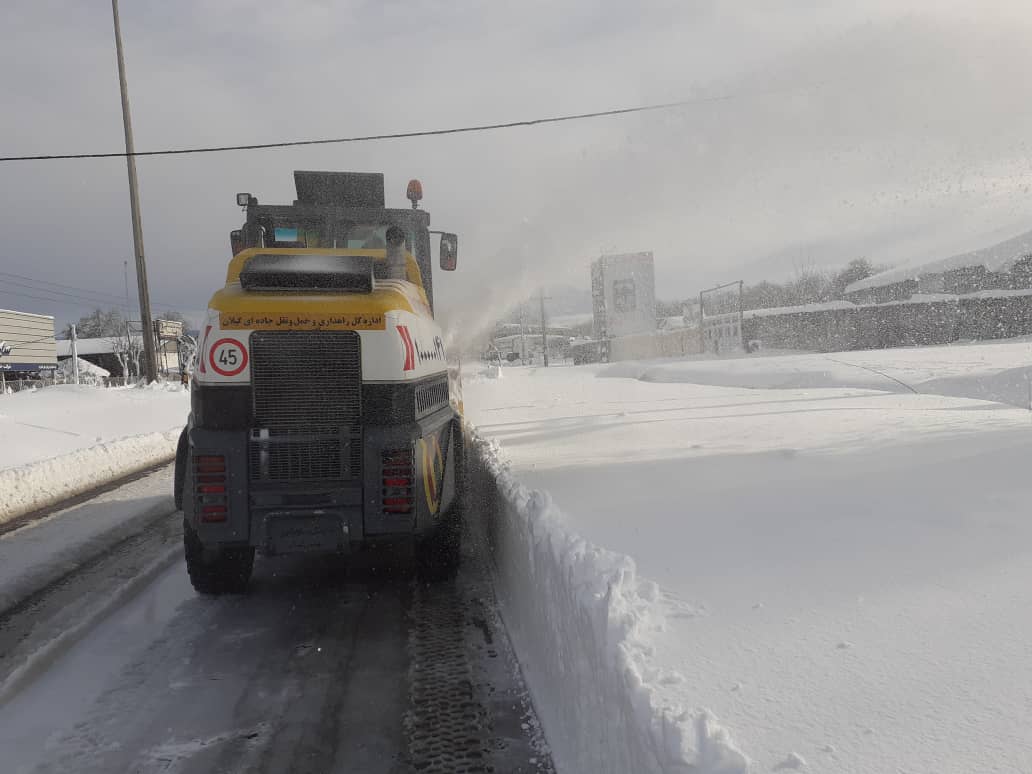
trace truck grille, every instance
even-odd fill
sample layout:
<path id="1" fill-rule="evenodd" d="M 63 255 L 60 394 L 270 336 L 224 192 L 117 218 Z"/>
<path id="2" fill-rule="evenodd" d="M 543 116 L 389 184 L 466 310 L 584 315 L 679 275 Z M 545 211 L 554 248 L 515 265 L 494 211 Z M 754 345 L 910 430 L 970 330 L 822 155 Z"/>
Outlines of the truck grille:
<path id="1" fill-rule="evenodd" d="M 420 418 L 427 415 L 448 405 L 449 401 L 449 389 L 447 375 L 439 380 L 415 387 L 415 418 Z"/>
<path id="2" fill-rule="evenodd" d="M 361 360 L 359 335 L 353 331 L 257 331 L 250 336 L 251 370 L 254 401 L 254 423 L 249 443 L 251 479 L 285 481 L 308 480 L 359 480 L 361 471 Z"/>

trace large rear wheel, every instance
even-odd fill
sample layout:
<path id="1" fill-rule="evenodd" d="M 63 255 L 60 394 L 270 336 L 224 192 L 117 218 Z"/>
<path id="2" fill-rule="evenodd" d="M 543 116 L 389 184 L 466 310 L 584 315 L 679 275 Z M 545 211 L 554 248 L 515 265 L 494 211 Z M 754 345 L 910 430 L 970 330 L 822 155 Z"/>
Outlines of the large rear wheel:
<path id="1" fill-rule="evenodd" d="M 461 562 L 461 518 L 457 504 L 431 534 L 417 543 L 416 550 L 417 569 L 420 580 L 427 582 L 440 582 L 454 578 Z"/>
<path id="2" fill-rule="evenodd" d="M 255 552 L 253 547 L 226 547 L 207 551 L 194 531 L 188 524 L 184 523 L 184 551 L 188 573 L 194 589 L 200 594 L 211 595 L 242 593 L 247 589 L 253 570 Z"/>
<path id="3" fill-rule="evenodd" d="M 178 441 L 175 460 L 174 475 L 174 501 L 176 509 L 182 510 L 184 497 L 186 471 L 188 466 L 189 445 L 188 432 L 188 428 L 184 427 Z"/>

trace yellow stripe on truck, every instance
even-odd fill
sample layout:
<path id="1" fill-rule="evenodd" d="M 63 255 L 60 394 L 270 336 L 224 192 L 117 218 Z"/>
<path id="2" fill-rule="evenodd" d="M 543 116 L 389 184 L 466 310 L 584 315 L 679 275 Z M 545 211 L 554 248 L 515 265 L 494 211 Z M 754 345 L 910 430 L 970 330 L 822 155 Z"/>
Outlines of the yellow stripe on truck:
<path id="1" fill-rule="evenodd" d="M 227 286 L 215 293 L 209 303 L 209 309 L 219 314 L 220 328 L 227 330 L 385 330 L 387 312 L 402 311 L 428 318 L 432 317 L 423 288 L 410 282 L 395 280 L 378 280 L 370 293 L 301 294 L 290 292 L 244 292 L 239 283 L 239 273 L 246 260 L 258 252 L 284 254 L 365 254 L 378 251 L 306 250 L 254 250 L 243 251 L 234 258 L 229 270 Z"/>
<path id="2" fill-rule="evenodd" d="M 379 314 L 329 313 L 323 314 L 303 312 L 299 313 L 244 315 L 234 313 L 220 312 L 220 327 L 225 330 L 298 330 L 302 331 L 321 330 L 382 330 L 386 327 L 384 314 Z"/>

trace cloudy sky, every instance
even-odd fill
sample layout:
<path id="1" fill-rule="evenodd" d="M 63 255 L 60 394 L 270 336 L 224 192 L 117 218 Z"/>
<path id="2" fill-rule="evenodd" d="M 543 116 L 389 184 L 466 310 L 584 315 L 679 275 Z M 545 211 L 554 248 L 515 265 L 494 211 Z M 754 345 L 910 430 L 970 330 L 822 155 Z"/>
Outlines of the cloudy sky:
<path id="1" fill-rule="evenodd" d="M 654 250 L 659 297 L 680 299 L 721 280 L 783 278 L 802 265 L 838 265 L 859 254 L 889 265 L 968 250 L 1032 228 L 1032 79 L 1032 7 L 1026 2 L 771 0 L 731 3 L 714 0 L 526 0 L 516 3 L 469 0 L 377 0 L 370 2 L 239 0 L 122 0 L 121 11 L 137 149 L 262 142 L 450 127 L 686 99 L 695 104 L 667 112 L 449 137 L 308 148 L 140 159 L 139 166 L 147 263 L 157 309 L 201 310 L 229 260 L 228 232 L 242 220 L 233 194 L 248 190 L 267 202 L 290 202 L 293 169 L 384 171 L 391 203 L 403 207 L 406 180 L 420 177 L 435 226 L 460 233 L 460 271 L 438 280 L 438 300 L 453 326 L 473 326 L 542 282 L 588 284 L 587 263 L 602 251 Z M 124 160 L 112 159 L 0 164 L 0 306 L 76 318 L 89 301 L 45 292 L 17 275 L 122 296 L 124 260 L 133 255 Z M 5 0 L 0 40 L 0 155 L 121 150 L 122 132 L 110 10 L 107 0 Z"/>

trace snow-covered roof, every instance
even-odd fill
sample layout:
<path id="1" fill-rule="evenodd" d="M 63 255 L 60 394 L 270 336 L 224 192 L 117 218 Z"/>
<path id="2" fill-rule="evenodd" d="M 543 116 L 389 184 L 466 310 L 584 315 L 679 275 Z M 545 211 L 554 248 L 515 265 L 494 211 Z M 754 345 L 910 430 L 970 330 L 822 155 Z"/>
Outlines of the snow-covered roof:
<path id="1" fill-rule="evenodd" d="M 76 343 L 76 348 L 78 355 L 86 355 L 109 354 L 114 352 L 114 343 L 116 339 L 112 337 L 102 337 L 100 338 L 79 338 Z M 71 357 L 71 340 L 57 340 L 57 353 L 58 357 Z"/>
<path id="2" fill-rule="evenodd" d="M 991 289 L 958 295 L 950 294 L 914 294 L 908 299 L 869 305 L 875 307 L 917 304 L 935 302 L 957 302 L 972 299 L 982 300 L 1032 296 L 1032 289 Z"/>
<path id="3" fill-rule="evenodd" d="M 77 340 L 77 352 L 79 356 L 86 355 L 114 354 L 116 343 L 121 345 L 125 340 L 121 337 L 102 337 L 100 338 L 81 338 Z M 57 340 L 57 357 L 62 358 L 71 356 L 71 340 Z M 166 340 L 161 343 L 160 350 L 170 353 L 175 353 L 178 345 L 175 340 Z M 134 339 L 139 343 L 139 336 L 134 335 Z"/>
<path id="4" fill-rule="evenodd" d="M 0 309 L 0 313 L 5 313 L 14 314 L 22 316 L 28 316 L 51 320 L 55 318 L 51 315 L 45 315 L 36 313 L 32 313 L 14 310 Z"/>
<path id="5" fill-rule="evenodd" d="M 1032 254 L 1032 230 L 989 247 L 924 263 L 907 265 L 887 270 L 850 284 L 845 289 L 846 294 L 894 284 L 910 279 L 916 279 L 922 275 L 937 274 L 956 269 L 975 266 L 983 266 L 990 271 L 1007 271 L 1024 255 Z"/>
<path id="6" fill-rule="evenodd" d="M 766 308 L 747 310 L 743 312 L 743 318 L 750 318 L 816 312 L 856 308 L 852 302 L 841 300 L 797 306 Z"/>
<path id="7" fill-rule="evenodd" d="M 103 377 L 107 377 L 111 375 L 109 371 L 79 357 L 78 360 L 80 374 L 88 374 Z M 58 364 L 58 369 L 64 373 L 70 375 L 74 373 L 74 369 L 72 363 L 71 357 Z"/>

